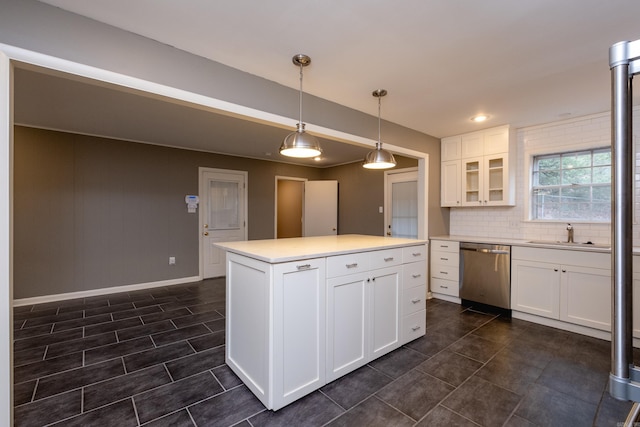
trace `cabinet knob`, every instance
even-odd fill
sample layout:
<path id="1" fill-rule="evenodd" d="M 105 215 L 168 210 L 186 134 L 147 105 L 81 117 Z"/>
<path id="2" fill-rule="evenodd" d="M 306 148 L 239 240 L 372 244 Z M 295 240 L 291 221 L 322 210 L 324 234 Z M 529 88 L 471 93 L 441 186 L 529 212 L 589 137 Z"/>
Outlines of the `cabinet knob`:
<path id="1" fill-rule="evenodd" d="M 558 272 L 558 269 L 556 268 L 554 268 L 554 272 Z"/>
<path id="2" fill-rule="evenodd" d="M 565 273 L 566 273 L 566 269 L 562 269 L 562 272 Z"/>
<path id="3" fill-rule="evenodd" d="M 203 232 L 204 237 L 205 236 L 208 236 L 209 235 L 208 231 L 207 231 Z"/>

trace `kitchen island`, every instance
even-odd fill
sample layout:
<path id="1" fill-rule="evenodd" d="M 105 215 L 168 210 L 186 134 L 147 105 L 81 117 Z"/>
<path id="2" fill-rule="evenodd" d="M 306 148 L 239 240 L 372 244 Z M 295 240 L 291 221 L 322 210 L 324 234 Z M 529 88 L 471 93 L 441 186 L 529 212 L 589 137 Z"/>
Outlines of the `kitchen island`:
<path id="1" fill-rule="evenodd" d="M 226 253 L 226 363 L 268 409 L 276 410 L 424 334 L 426 325 L 427 240 L 358 235 L 313 237 L 217 243 Z"/>

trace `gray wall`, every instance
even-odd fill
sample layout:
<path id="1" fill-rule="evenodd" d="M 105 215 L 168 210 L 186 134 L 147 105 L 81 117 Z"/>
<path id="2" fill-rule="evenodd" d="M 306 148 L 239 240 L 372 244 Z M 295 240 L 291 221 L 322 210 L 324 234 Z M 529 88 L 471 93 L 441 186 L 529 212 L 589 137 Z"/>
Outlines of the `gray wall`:
<path id="1" fill-rule="evenodd" d="M 198 214 L 187 214 L 184 198 L 185 194 L 198 194 L 198 166 L 248 171 L 249 225 L 248 234 L 250 239 L 273 238 L 274 228 L 275 175 L 321 179 L 320 169 L 127 142 L 15 126 L 14 205 L 14 299 L 197 276 L 199 259 L 198 234 Z M 177 257 L 178 263 L 174 266 L 168 266 L 169 255 Z"/>
<path id="2" fill-rule="evenodd" d="M 365 171 L 359 163 L 323 169 L 249 159 L 15 126 L 14 269 L 14 299 L 197 276 L 199 258 L 198 215 L 187 213 L 183 197 L 187 194 L 198 194 L 198 166 L 248 171 L 248 239 L 273 238 L 274 231 L 275 175 L 314 179 L 335 179 L 339 181 L 339 232 L 382 235 L 383 219 L 376 208 L 383 204 L 383 171 Z M 399 165 L 406 167 L 415 166 L 417 161 L 398 156 Z M 168 256 L 175 256 L 179 262 L 174 266 L 168 266 Z"/>

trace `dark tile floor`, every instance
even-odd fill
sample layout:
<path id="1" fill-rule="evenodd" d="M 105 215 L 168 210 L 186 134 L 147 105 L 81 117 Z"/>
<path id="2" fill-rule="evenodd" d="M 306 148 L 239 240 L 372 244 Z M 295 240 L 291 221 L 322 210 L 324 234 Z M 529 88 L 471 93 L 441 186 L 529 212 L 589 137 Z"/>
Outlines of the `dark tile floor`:
<path id="1" fill-rule="evenodd" d="M 278 411 L 267 411 L 224 363 L 224 279 L 213 279 L 199 283 L 14 308 L 15 343 L 15 426 L 63 425 L 68 426 L 317 426 L 592 426 L 615 426 L 625 419 L 631 404 L 612 399 L 606 392 L 610 347 L 607 342 L 525 322 L 487 314 L 439 300 L 428 301 L 426 335 Z"/>

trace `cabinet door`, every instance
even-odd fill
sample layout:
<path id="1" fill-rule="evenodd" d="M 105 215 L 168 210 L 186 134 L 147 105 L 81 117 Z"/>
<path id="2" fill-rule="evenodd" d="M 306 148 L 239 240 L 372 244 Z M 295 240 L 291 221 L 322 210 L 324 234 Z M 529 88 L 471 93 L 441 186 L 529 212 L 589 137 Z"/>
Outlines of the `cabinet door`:
<path id="1" fill-rule="evenodd" d="M 369 285 L 371 289 L 370 305 L 371 309 L 371 319 L 370 323 L 371 331 L 371 351 L 372 359 L 376 358 L 393 350 L 399 347 L 400 343 L 400 308 L 401 274 L 399 268 L 388 268 L 371 271 L 371 281 Z"/>
<path id="2" fill-rule="evenodd" d="M 483 157 L 475 157 L 477 158 L 466 159 L 462 161 L 462 206 L 482 206 L 484 198 L 483 189 Z"/>
<path id="3" fill-rule="evenodd" d="M 509 151 L 509 128 L 507 126 L 489 129 L 484 132 L 484 155 L 488 155 L 507 152 Z"/>
<path id="4" fill-rule="evenodd" d="M 560 281 L 559 265 L 521 260 L 512 260 L 512 309 L 519 311 L 555 319 L 559 319 Z"/>
<path id="5" fill-rule="evenodd" d="M 326 313 L 325 262 L 323 258 L 274 265 L 273 322 L 273 410 L 277 409 L 303 396 L 325 384 L 325 363 Z"/>
<path id="6" fill-rule="evenodd" d="M 460 160 L 441 162 L 441 207 L 451 207 L 460 206 L 461 176 L 461 172 L 460 170 L 461 164 Z"/>
<path id="7" fill-rule="evenodd" d="M 327 355 L 326 378 L 328 382 L 348 373 L 368 362 L 369 344 L 369 292 L 368 273 L 362 273 L 332 278 L 327 281 Z"/>
<path id="8" fill-rule="evenodd" d="M 459 160 L 461 157 L 461 136 L 454 136 L 441 139 L 441 161 L 443 162 L 453 160 Z"/>
<path id="9" fill-rule="evenodd" d="M 476 132 L 467 134 L 461 136 L 461 158 L 464 159 L 468 158 L 475 157 L 483 156 L 484 152 L 484 136 L 483 132 Z"/>
<path id="10" fill-rule="evenodd" d="M 483 184 L 483 192 L 484 196 L 483 205 L 491 206 L 492 205 L 503 205 L 507 203 L 507 198 L 509 190 L 508 169 L 508 154 L 503 153 L 490 156 L 485 156 L 483 163 L 483 175 L 484 179 Z"/>
<path id="11" fill-rule="evenodd" d="M 561 266 L 561 300 L 560 320 L 609 331 L 611 330 L 611 274 L 610 270 L 572 266 Z"/>

